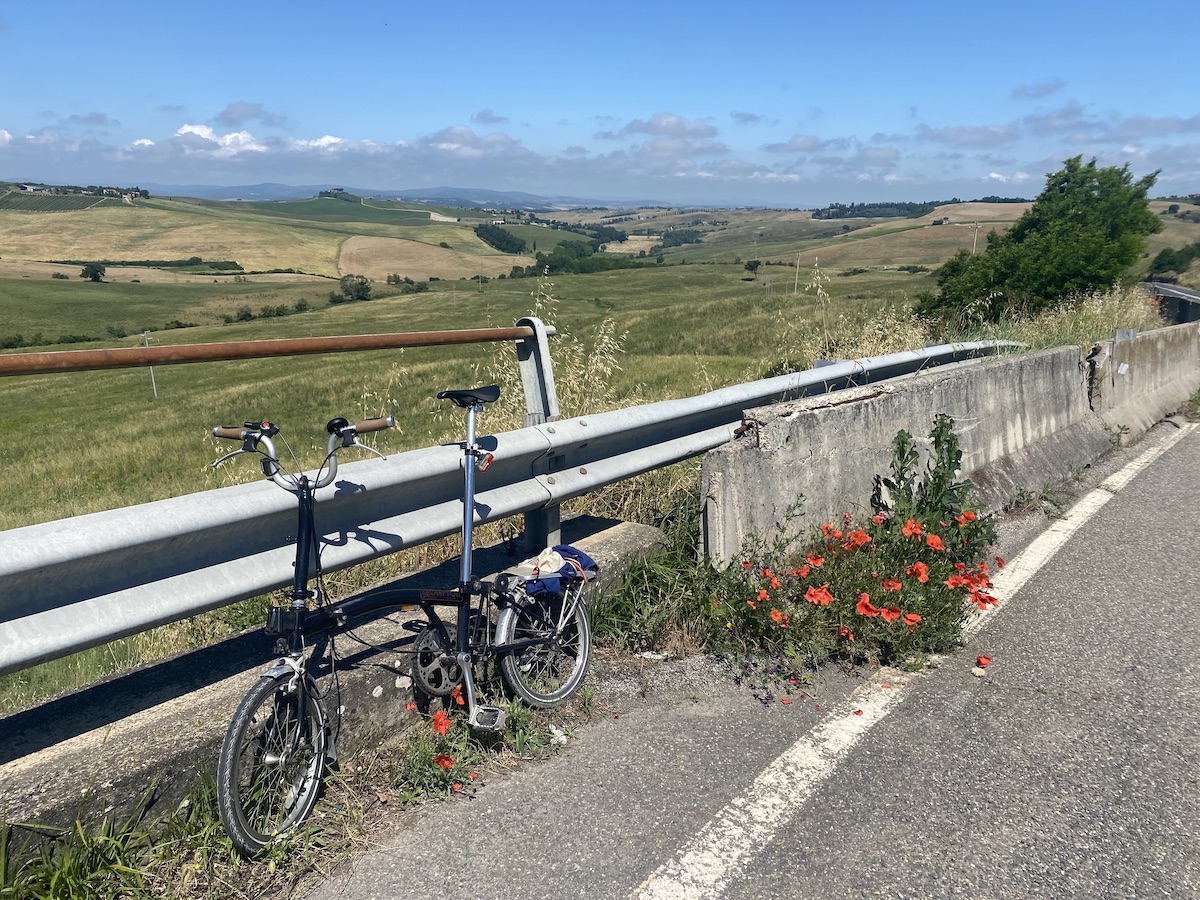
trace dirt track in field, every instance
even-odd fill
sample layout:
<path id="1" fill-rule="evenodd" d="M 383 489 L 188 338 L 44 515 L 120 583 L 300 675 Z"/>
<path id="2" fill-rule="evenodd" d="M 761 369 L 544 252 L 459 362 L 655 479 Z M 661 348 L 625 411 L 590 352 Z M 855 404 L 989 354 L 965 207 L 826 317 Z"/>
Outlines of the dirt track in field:
<path id="1" fill-rule="evenodd" d="M 390 273 L 422 281 L 432 277 L 443 279 L 469 278 L 480 274 L 491 277 L 509 273 L 514 265 L 528 266 L 535 262 L 531 257 L 504 254 L 482 255 L 445 248 L 405 239 L 382 237 L 354 236 L 344 241 L 338 259 L 338 269 L 343 274 L 364 275 L 373 280 L 384 281 Z"/>

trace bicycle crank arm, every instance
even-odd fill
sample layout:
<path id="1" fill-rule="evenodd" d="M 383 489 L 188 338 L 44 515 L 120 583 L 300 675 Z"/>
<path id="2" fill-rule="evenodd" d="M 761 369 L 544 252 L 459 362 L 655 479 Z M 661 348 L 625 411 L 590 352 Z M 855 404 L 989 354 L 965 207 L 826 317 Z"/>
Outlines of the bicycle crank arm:
<path id="1" fill-rule="evenodd" d="M 477 704 L 470 653 L 460 651 L 457 655 L 457 660 L 463 675 L 463 684 L 465 688 L 468 717 L 468 723 L 471 727 L 488 731 L 498 731 L 503 728 L 506 718 L 506 712 L 499 706 Z"/>

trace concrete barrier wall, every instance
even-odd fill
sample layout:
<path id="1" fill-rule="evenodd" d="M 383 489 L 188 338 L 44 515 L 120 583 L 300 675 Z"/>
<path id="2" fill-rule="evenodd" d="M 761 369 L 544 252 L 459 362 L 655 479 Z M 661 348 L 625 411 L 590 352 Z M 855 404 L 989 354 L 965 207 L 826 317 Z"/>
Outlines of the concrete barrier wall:
<path id="1" fill-rule="evenodd" d="M 1115 339 L 1098 343 L 1089 356 L 1091 367 L 1091 405 L 1107 425 L 1135 436 L 1144 432 L 1166 413 L 1176 408 L 1200 387 L 1200 325 L 1189 323 L 1138 334 L 1131 338 L 1119 332 Z"/>
<path id="2" fill-rule="evenodd" d="M 707 454 L 702 467 L 702 548 L 719 564 L 732 560 L 750 536 L 769 534 L 791 504 L 801 501 L 806 522 L 817 524 L 848 512 L 867 512 L 874 475 L 889 473 L 893 437 L 905 428 L 926 452 L 935 413 L 951 415 L 963 454 L 962 470 L 977 486 L 977 498 L 986 508 L 997 509 L 1023 491 L 1035 491 L 1091 463 L 1111 447 L 1119 424 L 1138 434 L 1174 408 L 1195 389 L 1200 373 L 1195 324 L 1146 333 L 1106 351 L 1122 373 L 1108 377 L 1106 368 L 1094 368 L 1104 349 L 1090 354 L 1091 364 L 1072 346 L 919 375 L 877 386 L 776 405 L 747 413 L 742 437 Z M 1102 393 L 1103 414 L 1092 410 L 1093 370 L 1108 378 L 1109 389 Z"/>

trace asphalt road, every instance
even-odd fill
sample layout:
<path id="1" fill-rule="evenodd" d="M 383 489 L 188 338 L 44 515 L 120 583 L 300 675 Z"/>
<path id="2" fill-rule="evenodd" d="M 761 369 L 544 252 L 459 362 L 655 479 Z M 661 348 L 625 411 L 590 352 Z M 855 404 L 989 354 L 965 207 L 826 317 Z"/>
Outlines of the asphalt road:
<path id="1" fill-rule="evenodd" d="M 917 676 L 888 670 L 830 675 L 790 705 L 761 703 L 707 659 L 656 663 L 636 677 L 597 679 L 605 712 L 581 730 L 561 756 L 490 779 L 474 796 L 404 814 L 377 837 L 377 846 L 316 887 L 309 900 L 388 898 L 822 898 L 1188 898 L 1200 896 L 1200 662 L 1193 553 L 1200 541 L 1200 431 L 1160 424 L 1144 442 L 1107 465 L 1105 475 L 1153 450 L 1162 454 L 1088 492 L 1071 514 L 1037 537 L 1005 572 L 1000 609 L 975 623 L 967 645 Z M 971 675 L 977 653 L 992 657 L 984 679 Z"/>

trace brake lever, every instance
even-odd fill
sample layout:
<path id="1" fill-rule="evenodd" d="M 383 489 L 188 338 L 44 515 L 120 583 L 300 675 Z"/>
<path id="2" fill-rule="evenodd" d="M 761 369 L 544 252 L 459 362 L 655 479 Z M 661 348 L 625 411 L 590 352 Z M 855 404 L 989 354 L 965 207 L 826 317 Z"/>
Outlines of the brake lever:
<path id="1" fill-rule="evenodd" d="M 373 448 L 361 443 L 357 440 L 357 436 L 353 436 L 348 442 L 343 442 L 343 447 L 350 447 L 365 450 L 382 459 L 387 459 L 386 456 Z"/>
<path id="2" fill-rule="evenodd" d="M 210 468 L 215 468 L 237 455 L 244 453 L 251 452 L 243 448 L 239 448 L 224 455 L 212 463 L 211 463 Z"/>

